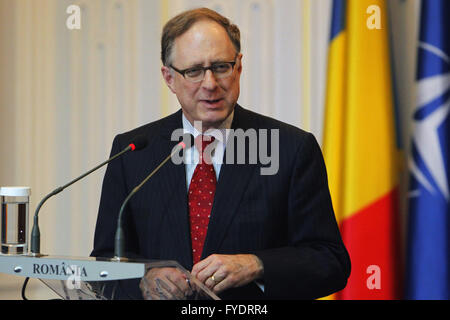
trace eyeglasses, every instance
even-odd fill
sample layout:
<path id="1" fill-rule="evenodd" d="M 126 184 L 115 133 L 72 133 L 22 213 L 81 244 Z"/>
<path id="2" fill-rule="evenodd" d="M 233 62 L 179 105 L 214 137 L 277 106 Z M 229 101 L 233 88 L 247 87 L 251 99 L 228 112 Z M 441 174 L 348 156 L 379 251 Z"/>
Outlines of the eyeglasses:
<path id="1" fill-rule="evenodd" d="M 170 65 L 171 68 L 182 75 L 185 79 L 191 82 L 196 83 L 202 81 L 204 78 L 207 70 L 211 70 L 216 79 L 221 79 L 230 76 L 236 63 L 236 60 L 232 62 L 221 62 L 215 63 L 208 67 L 203 67 L 199 66 L 186 69 L 182 70 L 177 69 L 172 65 Z"/>

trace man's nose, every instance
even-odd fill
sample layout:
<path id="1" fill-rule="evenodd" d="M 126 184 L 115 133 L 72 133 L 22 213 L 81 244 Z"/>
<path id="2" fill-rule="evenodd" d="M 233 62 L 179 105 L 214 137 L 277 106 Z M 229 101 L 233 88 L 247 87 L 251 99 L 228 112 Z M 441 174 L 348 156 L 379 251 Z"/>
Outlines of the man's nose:
<path id="1" fill-rule="evenodd" d="M 217 86 L 217 81 L 212 71 L 211 70 L 207 70 L 206 69 L 204 78 L 202 82 L 202 87 L 208 90 L 214 90 Z"/>

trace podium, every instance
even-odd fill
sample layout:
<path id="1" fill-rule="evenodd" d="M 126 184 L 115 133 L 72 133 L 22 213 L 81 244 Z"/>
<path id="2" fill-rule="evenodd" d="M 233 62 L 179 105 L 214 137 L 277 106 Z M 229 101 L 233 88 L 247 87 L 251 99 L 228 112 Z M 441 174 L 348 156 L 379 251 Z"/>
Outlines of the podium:
<path id="1" fill-rule="evenodd" d="M 184 274 L 193 294 L 182 299 L 193 300 L 219 300 L 221 299 L 196 278 L 192 277 L 190 273 L 177 262 L 169 260 L 126 260 L 117 261 L 113 259 L 91 257 L 87 258 L 75 257 L 53 256 L 6 255 L 0 254 L 0 272 L 8 274 L 38 279 L 64 300 L 100 300 L 123 299 L 129 300 L 142 299 L 142 295 L 139 284 L 146 273 L 159 268 L 167 268 Z M 159 278 L 156 281 L 156 287 L 152 295 L 155 299 L 168 300 L 180 300 L 170 293 L 170 284 Z"/>

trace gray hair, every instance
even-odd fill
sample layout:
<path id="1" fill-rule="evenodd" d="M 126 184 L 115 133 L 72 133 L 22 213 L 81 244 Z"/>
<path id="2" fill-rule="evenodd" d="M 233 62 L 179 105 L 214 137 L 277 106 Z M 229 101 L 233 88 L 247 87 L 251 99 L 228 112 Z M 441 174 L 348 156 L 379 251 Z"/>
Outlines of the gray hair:
<path id="1" fill-rule="evenodd" d="M 185 33 L 195 23 L 201 20 L 211 20 L 216 22 L 222 26 L 226 31 L 238 54 L 241 50 L 240 37 L 240 31 L 238 27 L 231 23 L 229 19 L 210 9 L 206 8 L 199 8 L 183 12 L 176 16 L 166 23 L 163 29 L 161 41 L 161 57 L 163 65 L 166 66 L 170 65 L 173 46 L 175 39 Z"/>

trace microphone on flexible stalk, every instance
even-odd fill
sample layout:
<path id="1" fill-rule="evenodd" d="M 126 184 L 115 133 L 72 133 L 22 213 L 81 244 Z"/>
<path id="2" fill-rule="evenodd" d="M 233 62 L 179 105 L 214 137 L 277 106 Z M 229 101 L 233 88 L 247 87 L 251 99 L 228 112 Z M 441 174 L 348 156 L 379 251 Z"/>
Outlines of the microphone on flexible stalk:
<path id="1" fill-rule="evenodd" d="M 35 211 L 33 222 L 33 226 L 31 234 L 30 249 L 31 255 L 40 256 L 40 232 L 38 222 L 38 215 L 41 208 L 44 203 L 51 197 L 61 192 L 66 188 L 90 174 L 106 164 L 117 158 L 130 151 L 135 151 L 140 150 L 146 147 L 148 142 L 146 136 L 140 135 L 135 137 L 129 145 L 124 149 L 104 162 L 82 175 L 66 184 L 57 188 L 43 198 L 38 205 Z"/>
<path id="2" fill-rule="evenodd" d="M 123 227 L 123 215 L 124 209 L 129 201 L 155 173 L 170 159 L 176 154 L 187 147 L 192 147 L 194 138 L 191 134 L 185 134 L 181 137 L 181 141 L 173 148 L 171 153 L 138 185 L 135 187 L 123 202 L 118 215 L 116 232 L 115 237 L 114 258 L 111 260 L 120 261 L 126 261 L 127 259 L 125 256 L 125 237 Z"/>

